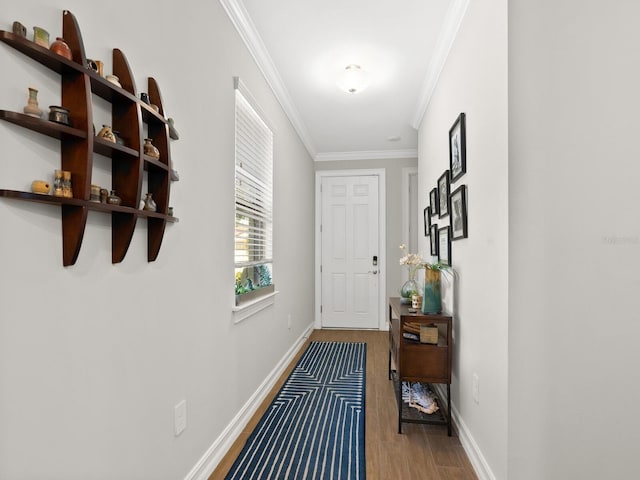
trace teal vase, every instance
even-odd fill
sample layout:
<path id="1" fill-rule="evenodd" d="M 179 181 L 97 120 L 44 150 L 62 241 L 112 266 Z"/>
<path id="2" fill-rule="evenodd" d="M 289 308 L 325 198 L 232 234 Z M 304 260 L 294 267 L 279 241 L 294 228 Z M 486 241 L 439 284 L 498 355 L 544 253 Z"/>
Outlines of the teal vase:
<path id="1" fill-rule="evenodd" d="M 441 313 L 442 309 L 441 288 L 441 272 L 438 270 L 425 269 L 425 280 L 423 300 L 422 309 L 422 313 L 427 314 L 436 314 Z"/>

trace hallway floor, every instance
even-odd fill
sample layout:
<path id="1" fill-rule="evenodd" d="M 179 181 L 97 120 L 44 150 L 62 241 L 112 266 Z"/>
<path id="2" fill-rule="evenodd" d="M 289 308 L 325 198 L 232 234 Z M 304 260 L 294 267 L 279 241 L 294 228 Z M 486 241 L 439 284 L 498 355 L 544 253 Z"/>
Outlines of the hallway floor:
<path id="1" fill-rule="evenodd" d="M 376 331 L 314 330 L 308 341 L 346 341 L 367 343 L 366 428 L 366 480 L 473 480 L 477 477 L 454 431 L 452 437 L 448 437 L 446 426 L 403 424 L 403 434 L 397 434 L 397 407 L 392 383 L 388 378 L 388 333 Z M 208 480 L 223 480 L 253 429 L 295 365 L 304 348 L 303 348 L 265 400 L 240 436 Z"/>

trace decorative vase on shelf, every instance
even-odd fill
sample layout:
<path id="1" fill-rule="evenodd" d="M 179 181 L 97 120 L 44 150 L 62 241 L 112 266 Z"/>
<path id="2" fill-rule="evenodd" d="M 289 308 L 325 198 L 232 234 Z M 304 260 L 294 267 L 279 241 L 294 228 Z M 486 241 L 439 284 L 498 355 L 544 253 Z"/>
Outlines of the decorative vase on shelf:
<path id="1" fill-rule="evenodd" d="M 112 190 L 107 198 L 107 204 L 114 205 L 121 205 L 122 199 L 114 193 L 116 192 Z"/>
<path id="2" fill-rule="evenodd" d="M 41 46 L 45 48 L 49 48 L 49 33 L 44 29 L 35 25 L 33 28 L 34 34 L 34 43 Z"/>
<path id="3" fill-rule="evenodd" d="M 427 314 L 436 314 L 441 313 L 442 309 L 441 290 L 441 271 L 427 268 L 425 270 L 425 281 L 422 308 L 422 313 Z"/>
<path id="4" fill-rule="evenodd" d="M 144 144 L 143 148 L 144 154 L 155 159 L 159 159 L 160 158 L 160 154 L 158 149 L 151 143 L 151 139 L 147 138 L 144 139 Z"/>
<path id="5" fill-rule="evenodd" d="M 417 270 L 410 268 L 409 271 L 409 278 L 402 286 L 400 290 L 401 300 L 401 304 L 412 304 L 412 296 L 417 293 L 419 293 L 419 288 L 415 278 Z"/>
<path id="6" fill-rule="evenodd" d="M 55 41 L 51 43 L 50 50 L 55 53 L 62 56 L 68 60 L 72 60 L 72 53 L 70 48 L 63 38 L 57 37 Z"/>
<path id="7" fill-rule="evenodd" d="M 23 108 L 24 114 L 37 118 L 41 118 L 43 112 L 39 107 L 37 98 L 38 90 L 34 88 L 30 87 L 28 89 L 29 93 L 27 105 Z"/>
<path id="8" fill-rule="evenodd" d="M 113 132 L 111 127 L 107 125 L 103 125 L 102 129 L 98 132 L 97 136 L 105 140 L 110 142 L 115 143 L 117 142 L 116 138 Z"/>
<path id="9" fill-rule="evenodd" d="M 157 208 L 156 202 L 153 200 L 152 195 L 151 193 L 147 193 L 144 201 L 144 205 L 143 209 L 147 211 L 156 212 Z"/>

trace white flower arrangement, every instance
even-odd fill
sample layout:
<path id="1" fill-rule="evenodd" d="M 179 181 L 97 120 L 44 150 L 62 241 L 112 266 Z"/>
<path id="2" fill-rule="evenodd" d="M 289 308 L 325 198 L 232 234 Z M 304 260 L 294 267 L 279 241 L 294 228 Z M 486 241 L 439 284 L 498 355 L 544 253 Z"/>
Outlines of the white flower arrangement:
<path id="1" fill-rule="evenodd" d="M 399 260 L 400 265 L 405 265 L 409 267 L 410 278 L 414 278 L 415 272 L 423 266 L 424 262 L 420 255 L 415 253 L 405 253 Z M 403 253 L 407 250 L 407 246 L 405 244 L 401 244 L 399 247 L 403 252 Z"/>

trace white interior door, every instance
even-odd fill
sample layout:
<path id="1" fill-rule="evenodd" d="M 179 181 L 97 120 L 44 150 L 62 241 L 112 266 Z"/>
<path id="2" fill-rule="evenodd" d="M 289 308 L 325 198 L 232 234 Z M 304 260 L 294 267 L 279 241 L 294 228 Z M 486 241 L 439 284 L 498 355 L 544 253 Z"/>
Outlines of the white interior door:
<path id="1" fill-rule="evenodd" d="M 321 183 L 321 325 L 326 328 L 356 328 L 377 329 L 379 325 L 378 308 L 380 291 L 379 272 L 378 177 L 374 175 L 362 176 L 323 177 Z"/>

